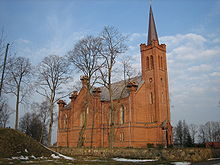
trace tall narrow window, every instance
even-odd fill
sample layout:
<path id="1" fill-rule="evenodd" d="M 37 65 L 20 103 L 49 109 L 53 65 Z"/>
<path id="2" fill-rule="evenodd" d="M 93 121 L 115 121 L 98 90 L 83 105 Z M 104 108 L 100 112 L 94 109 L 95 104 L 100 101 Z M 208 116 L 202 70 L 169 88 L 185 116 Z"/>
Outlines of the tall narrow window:
<path id="1" fill-rule="evenodd" d="M 162 98 L 162 103 L 164 103 L 164 93 L 162 91 L 162 95 L 161 98 L 162 96 L 161 100 Z"/>
<path id="2" fill-rule="evenodd" d="M 163 69 L 163 58 L 161 56 L 161 61 L 160 59 L 161 65 L 161 69 Z"/>
<path id="3" fill-rule="evenodd" d="M 153 69 L 154 69 L 154 65 L 153 56 L 150 56 L 150 68 Z"/>
<path id="4" fill-rule="evenodd" d="M 88 115 L 89 113 L 89 107 L 87 107 L 86 112 Z"/>
<path id="5" fill-rule="evenodd" d="M 124 106 L 121 106 L 120 111 L 120 124 L 124 124 L 125 120 L 125 113 Z"/>
<path id="6" fill-rule="evenodd" d="M 109 125 L 111 125 L 112 121 L 112 117 L 111 108 L 109 108 Z"/>
<path id="7" fill-rule="evenodd" d="M 81 111 L 80 118 L 80 126 L 84 126 L 83 125 L 85 121 L 85 111 L 83 111 L 82 113 Z"/>
<path id="8" fill-rule="evenodd" d="M 121 142 L 124 141 L 124 132 L 121 132 L 120 135 L 120 140 Z"/>
<path id="9" fill-rule="evenodd" d="M 148 65 L 150 65 L 149 62 L 149 57 L 147 57 L 146 63 L 146 67 L 148 70 L 150 66 Z"/>
<path id="10" fill-rule="evenodd" d="M 164 87 L 164 82 L 162 77 L 160 78 L 161 82 L 161 86 Z"/>
<path id="11" fill-rule="evenodd" d="M 161 69 L 161 65 L 160 60 L 161 62 L 160 57 L 159 55 L 158 58 L 159 69 Z"/>
<path id="12" fill-rule="evenodd" d="M 67 118 L 67 114 L 64 114 L 64 118 L 63 122 L 64 120 L 63 126 L 64 124 L 64 128 L 67 128 L 67 121 L 68 123 Z"/>
<path id="13" fill-rule="evenodd" d="M 153 94 L 154 93 L 150 92 L 150 97 L 149 95 L 150 103 L 151 104 L 153 104 Z"/>

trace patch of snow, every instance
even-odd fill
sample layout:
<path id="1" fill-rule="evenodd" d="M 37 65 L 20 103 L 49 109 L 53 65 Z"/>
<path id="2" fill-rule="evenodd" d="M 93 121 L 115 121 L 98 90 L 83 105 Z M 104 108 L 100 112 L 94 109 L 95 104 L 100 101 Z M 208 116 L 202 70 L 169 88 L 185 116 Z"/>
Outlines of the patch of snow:
<path id="1" fill-rule="evenodd" d="M 220 160 L 220 158 L 212 158 L 208 159 L 208 161 L 216 160 Z"/>
<path id="2" fill-rule="evenodd" d="M 27 160 L 29 160 L 28 156 L 25 156 L 25 157 L 21 155 L 20 157 L 12 157 L 12 159 Z"/>
<path id="3" fill-rule="evenodd" d="M 47 149 L 53 152 L 53 153 L 56 153 L 51 155 L 51 157 L 54 157 L 52 155 L 54 155 L 55 157 L 59 157 L 60 158 L 60 157 L 64 159 L 67 159 L 67 160 L 75 160 L 74 158 L 66 156 L 52 150 L 51 149 L 41 144 L 41 145 Z M 55 155 L 56 154 L 56 155 Z M 57 159 L 57 158 L 56 159 Z"/>
<path id="4" fill-rule="evenodd" d="M 55 159 L 59 159 L 60 157 L 54 154 L 52 154 L 51 157 Z"/>
<path id="5" fill-rule="evenodd" d="M 28 153 L 28 150 L 26 149 L 25 148 L 25 152 Z"/>
<path id="6" fill-rule="evenodd" d="M 74 160 L 74 158 L 63 155 L 59 153 L 58 154 L 59 156 L 65 159 L 70 160 Z"/>
<path id="7" fill-rule="evenodd" d="M 37 159 L 34 155 L 33 155 L 29 157 L 32 157 L 30 158 Z"/>
<path id="8" fill-rule="evenodd" d="M 21 154 L 20 159 L 21 160 L 29 160 L 28 156 L 22 156 Z"/>
<path id="9" fill-rule="evenodd" d="M 189 162 L 174 162 L 171 164 L 178 165 L 191 165 L 191 163 Z"/>
<path id="10" fill-rule="evenodd" d="M 147 162 L 156 161 L 158 160 L 150 159 L 132 159 L 118 158 L 111 158 L 116 161 L 127 162 Z"/>

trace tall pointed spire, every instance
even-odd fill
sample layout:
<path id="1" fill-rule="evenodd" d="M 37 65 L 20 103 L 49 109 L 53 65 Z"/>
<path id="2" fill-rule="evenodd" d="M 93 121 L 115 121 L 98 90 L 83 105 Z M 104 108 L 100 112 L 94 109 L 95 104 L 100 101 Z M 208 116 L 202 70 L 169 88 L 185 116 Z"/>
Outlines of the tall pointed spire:
<path id="1" fill-rule="evenodd" d="M 150 6 L 149 21 L 148 36 L 148 43 L 146 44 L 150 45 L 152 41 L 156 41 L 155 40 L 159 43 L 157 34 L 156 27 L 154 20 L 153 14 L 151 6 Z"/>

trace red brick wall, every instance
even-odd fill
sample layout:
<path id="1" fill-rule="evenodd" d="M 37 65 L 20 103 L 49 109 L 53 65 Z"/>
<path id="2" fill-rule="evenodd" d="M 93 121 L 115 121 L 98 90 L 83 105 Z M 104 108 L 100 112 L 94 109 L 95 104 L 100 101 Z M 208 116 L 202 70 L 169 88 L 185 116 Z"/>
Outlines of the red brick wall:
<path id="1" fill-rule="evenodd" d="M 159 144 L 172 144 L 172 127 L 170 124 L 170 118 L 169 99 L 166 54 L 166 45 L 159 45 L 156 41 L 149 45 L 142 44 L 141 47 L 142 81 L 138 88 L 132 86 L 129 88 L 130 92 L 130 96 L 122 99 L 114 100 L 115 114 L 115 138 L 114 147 L 146 147 L 148 143 Z M 59 110 L 58 129 L 57 142 L 58 146 L 67 146 L 67 145 L 76 147 L 80 130 L 82 125 L 80 125 L 82 113 L 86 111 L 88 120 L 87 121 L 87 125 L 85 133 L 85 146 L 91 146 L 91 133 L 93 129 L 93 141 L 92 145 L 96 147 L 108 147 L 109 121 L 109 112 L 110 102 L 101 102 L 99 94 L 92 95 L 88 95 L 86 86 L 84 86 L 76 97 L 71 98 L 70 106 L 65 107 L 65 104 L 59 104 Z M 120 123 L 120 109 L 123 105 L 124 109 L 124 123 Z M 153 58 L 152 65 L 147 63 L 148 62 L 147 58 L 149 58 L 149 63 L 151 58 Z M 88 108 L 85 111 L 85 103 L 86 99 L 89 104 L 86 104 Z M 92 123 L 94 117 L 94 127 L 92 130 Z M 68 115 L 67 119 L 64 118 Z"/>

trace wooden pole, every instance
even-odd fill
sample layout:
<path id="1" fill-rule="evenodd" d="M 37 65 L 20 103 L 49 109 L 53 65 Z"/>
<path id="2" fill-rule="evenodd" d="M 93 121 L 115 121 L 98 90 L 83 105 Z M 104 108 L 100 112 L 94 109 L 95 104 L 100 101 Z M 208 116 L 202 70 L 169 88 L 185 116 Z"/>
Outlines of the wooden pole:
<path id="1" fill-rule="evenodd" d="M 8 48 L 10 44 L 8 43 L 6 47 L 6 50 L 4 60 L 3 68 L 1 81 L 0 86 L 0 98 L 1 96 L 3 86 L 4 74 L 6 65 L 8 50 Z"/>

